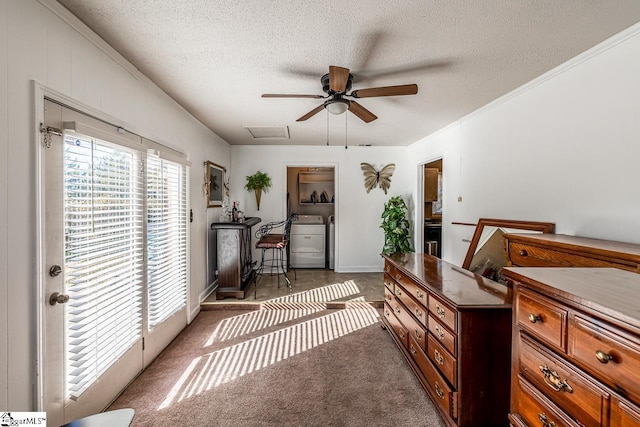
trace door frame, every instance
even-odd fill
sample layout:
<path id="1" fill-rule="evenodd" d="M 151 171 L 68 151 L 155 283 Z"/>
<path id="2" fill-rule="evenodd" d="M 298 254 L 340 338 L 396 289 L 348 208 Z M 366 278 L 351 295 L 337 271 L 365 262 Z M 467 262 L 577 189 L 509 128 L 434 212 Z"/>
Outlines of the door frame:
<path id="1" fill-rule="evenodd" d="M 442 169 L 443 181 L 444 179 L 444 156 L 441 155 L 422 162 L 418 164 L 418 183 L 417 206 L 421 208 L 417 209 L 418 212 L 416 224 L 420 224 L 422 226 L 415 228 L 415 241 L 416 239 L 415 249 L 416 253 L 424 253 L 424 223 L 425 219 L 424 212 L 424 170 L 426 165 L 440 160 L 442 161 Z M 442 247 L 444 242 L 444 221 L 442 221 L 441 240 L 440 254 L 445 254 Z M 443 192 L 443 198 L 442 202 L 444 207 L 444 189 Z M 442 217 L 444 220 L 444 213 Z"/>
<path id="2" fill-rule="evenodd" d="M 332 167 L 334 170 L 334 194 L 335 198 L 334 205 L 334 272 L 338 273 L 340 272 L 339 253 L 339 231 L 340 227 L 339 214 L 339 162 L 284 162 L 284 163 L 283 178 L 284 176 L 282 192 L 284 201 L 283 208 L 283 218 L 286 218 L 288 214 L 287 209 L 288 175 L 288 169 L 291 168 L 318 167 Z M 329 231 L 329 224 L 326 224 L 326 230 Z M 328 239 L 326 243 L 328 246 Z"/>

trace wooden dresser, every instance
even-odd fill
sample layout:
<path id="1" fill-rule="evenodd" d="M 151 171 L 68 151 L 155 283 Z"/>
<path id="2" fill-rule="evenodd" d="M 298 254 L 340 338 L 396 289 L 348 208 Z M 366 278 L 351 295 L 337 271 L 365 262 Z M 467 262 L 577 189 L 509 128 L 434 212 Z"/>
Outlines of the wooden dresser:
<path id="1" fill-rule="evenodd" d="M 419 380 L 449 426 L 491 426 L 508 425 L 511 348 L 511 289 L 429 255 L 423 254 L 397 254 L 385 257 L 384 280 L 385 288 L 384 321 L 385 325 Z"/>
<path id="2" fill-rule="evenodd" d="M 612 268 L 507 268 L 502 272 L 514 289 L 512 384 L 511 411 L 509 418 L 513 426 L 611 426 L 640 426 L 640 356 L 640 275 Z"/>
<path id="3" fill-rule="evenodd" d="M 640 273 L 640 245 L 636 244 L 618 242 L 557 234 L 508 234 L 504 234 L 505 248 L 508 259 L 508 265 L 512 266 L 533 267 L 613 267 Z"/>

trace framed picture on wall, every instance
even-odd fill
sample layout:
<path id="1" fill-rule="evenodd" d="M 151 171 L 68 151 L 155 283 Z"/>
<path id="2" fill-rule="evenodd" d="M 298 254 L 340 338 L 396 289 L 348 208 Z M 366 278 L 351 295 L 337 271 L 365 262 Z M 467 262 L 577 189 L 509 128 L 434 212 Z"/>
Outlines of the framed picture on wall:
<path id="1" fill-rule="evenodd" d="M 207 196 L 207 207 L 217 207 L 222 206 L 223 198 L 225 193 L 224 190 L 224 175 L 226 171 L 224 167 L 209 161 L 205 161 L 205 185 Z"/>

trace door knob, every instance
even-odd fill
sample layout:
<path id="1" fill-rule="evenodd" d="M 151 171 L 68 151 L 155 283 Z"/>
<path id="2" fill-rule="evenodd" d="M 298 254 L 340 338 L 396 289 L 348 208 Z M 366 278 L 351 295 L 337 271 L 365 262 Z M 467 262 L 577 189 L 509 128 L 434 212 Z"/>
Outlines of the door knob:
<path id="1" fill-rule="evenodd" d="M 54 265 L 50 268 L 49 273 L 49 274 L 51 277 L 55 277 L 61 274 L 62 270 L 61 266 L 59 265 Z"/>
<path id="2" fill-rule="evenodd" d="M 67 303 L 70 299 L 69 295 L 63 294 L 57 293 L 59 292 L 55 292 L 50 296 L 49 301 L 50 305 L 63 304 Z"/>

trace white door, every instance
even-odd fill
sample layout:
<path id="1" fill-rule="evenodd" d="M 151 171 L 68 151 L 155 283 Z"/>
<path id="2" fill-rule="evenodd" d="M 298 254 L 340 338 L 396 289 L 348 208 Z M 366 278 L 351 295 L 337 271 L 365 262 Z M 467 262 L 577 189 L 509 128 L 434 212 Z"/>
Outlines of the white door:
<path id="1" fill-rule="evenodd" d="M 45 221 L 43 256 L 46 279 L 44 292 L 45 346 L 43 350 L 45 410 L 52 425 L 58 425 L 102 410 L 143 368 L 142 344 L 145 265 L 144 237 L 145 229 L 144 192 L 140 153 L 128 148 L 78 134 L 62 136 L 51 135 L 51 148 L 44 148 L 42 167 Z M 46 101 L 45 124 L 62 129 L 62 107 Z"/>
<path id="2" fill-rule="evenodd" d="M 187 241 L 187 196 L 186 169 L 184 165 L 148 153 L 146 162 L 147 208 L 147 238 L 146 242 L 147 254 L 146 303 L 144 334 L 145 339 L 144 354 L 144 363 L 145 367 L 165 348 L 186 325 L 187 314 L 186 295 L 188 276 Z"/>

